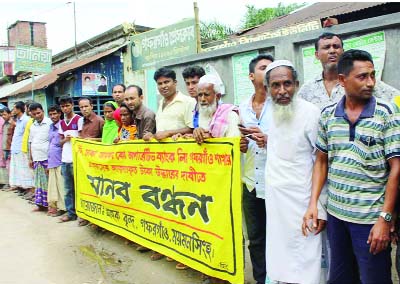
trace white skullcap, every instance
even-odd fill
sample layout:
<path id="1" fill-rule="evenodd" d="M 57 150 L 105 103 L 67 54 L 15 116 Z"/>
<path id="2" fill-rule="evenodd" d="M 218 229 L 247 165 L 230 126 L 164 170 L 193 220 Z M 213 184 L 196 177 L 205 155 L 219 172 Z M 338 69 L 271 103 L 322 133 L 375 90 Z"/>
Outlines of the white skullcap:
<path id="1" fill-rule="evenodd" d="M 199 81 L 198 85 L 203 84 L 212 84 L 216 93 L 220 93 L 220 83 L 219 79 L 215 76 L 210 74 L 205 74 L 207 75 L 202 76 Z"/>
<path id="2" fill-rule="evenodd" d="M 286 66 L 291 67 L 294 69 L 294 66 L 290 61 L 286 60 L 276 60 L 268 65 L 266 69 L 266 73 L 270 71 L 275 68 L 282 66 Z"/>

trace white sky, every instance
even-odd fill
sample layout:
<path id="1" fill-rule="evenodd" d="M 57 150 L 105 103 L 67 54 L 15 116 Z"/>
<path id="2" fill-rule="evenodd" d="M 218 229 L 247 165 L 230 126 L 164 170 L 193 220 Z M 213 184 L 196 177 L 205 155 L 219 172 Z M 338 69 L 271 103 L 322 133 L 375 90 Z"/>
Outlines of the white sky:
<path id="1" fill-rule="evenodd" d="M 134 22 L 139 25 L 157 28 L 172 24 L 184 18 L 194 17 L 193 0 L 96 0 L 75 0 L 77 29 L 77 40 L 78 44 L 83 41 L 102 33 L 124 22 Z M 7 27 L 19 20 L 46 22 L 48 42 L 48 48 L 52 49 L 54 55 L 74 45 L 74 34 L 73 7 L 72 3 L 67 4 L 68 0 L 39 0 L 35 1 L 9 0 L 0 0 L 0 45 L 5 45 L 7 41 Z M 200 21 L 210 21 L 215 19 L 219 22 L 229 25 L 235 29 L 239 26 L 246 11 L 245 5 L 253 5 L 257 8 L 275 7 L 280 2 L 287 4 L 295 2 L 299 3 L 307 1 L 288 0 L 276 1 L 254 0 L 198 0 Z"/>

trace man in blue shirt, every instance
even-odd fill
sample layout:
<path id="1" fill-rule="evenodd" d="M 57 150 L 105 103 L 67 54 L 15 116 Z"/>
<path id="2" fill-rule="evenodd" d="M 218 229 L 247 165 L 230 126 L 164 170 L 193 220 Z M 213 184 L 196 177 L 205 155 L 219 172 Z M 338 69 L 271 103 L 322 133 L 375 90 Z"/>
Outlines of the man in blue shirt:
<path id="1" fill-rule="evenodd" d="M 22 188 L 23 189 L 28 189 L 32 187 L 32 182 L 33 178 L 32 171 L 29 166 L 29 162 L 27 153 L 22 152 L 22 142 L 25 129 L 26 125 L 30 118 L 25 114 L 25 104 L 21 101 L 17 101 L 14 106 L 13 111 L 16 116 L 16 125 L 12 140 L 11 147 L 11 155 L 10 168 L 9 183 L 12 189 Z"/>

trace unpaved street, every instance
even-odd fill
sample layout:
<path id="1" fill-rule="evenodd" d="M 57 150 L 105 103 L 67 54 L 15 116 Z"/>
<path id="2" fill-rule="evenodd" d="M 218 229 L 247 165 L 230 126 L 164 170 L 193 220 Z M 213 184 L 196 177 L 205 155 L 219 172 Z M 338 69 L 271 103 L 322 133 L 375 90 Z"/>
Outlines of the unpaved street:
<path id="1" fill-rule="evenodd" d="M 150 260 L 150 253 L 141 253 L 136 251 L 134 246 L 126 244 L 125 240 L 111 233 L 87 227 L 78 227 L 77 222 L 57 223 L 57 218 L 49 217 L 41 212 L 31 212 L 33 207 L 14 193 L 0 191 L 0 284 L 120 284 L 177 284 L 202 283 L 201 274 L 193 270 L 179 271 L 175 269 L 175 262 L 169 263 L 164 259 L 154 262 Z M 247 254 L 246 269 L 246 284 L 253 283 Z"/>

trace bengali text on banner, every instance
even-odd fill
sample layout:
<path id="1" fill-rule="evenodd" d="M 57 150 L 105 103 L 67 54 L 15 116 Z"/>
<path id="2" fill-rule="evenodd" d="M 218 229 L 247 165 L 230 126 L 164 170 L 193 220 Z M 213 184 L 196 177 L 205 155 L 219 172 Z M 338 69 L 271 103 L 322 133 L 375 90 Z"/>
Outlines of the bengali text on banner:
<path id="1" fill-rule="evenodd" d="M 75 184 L 76 190 L 76 208 L 78 216 L 117 234 L 170 257 L 208 275 L 227 280 L 232 283 L 244 283 L 242 235 L 242 222 L 239 138 L 216 138 L 199 145 L 192 140 L 186 140 L 158 142 L 131 141 L 112 145 L 107 145 L 87 140 L 73 139 Z"/>

